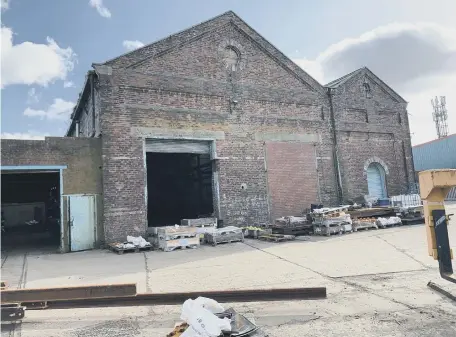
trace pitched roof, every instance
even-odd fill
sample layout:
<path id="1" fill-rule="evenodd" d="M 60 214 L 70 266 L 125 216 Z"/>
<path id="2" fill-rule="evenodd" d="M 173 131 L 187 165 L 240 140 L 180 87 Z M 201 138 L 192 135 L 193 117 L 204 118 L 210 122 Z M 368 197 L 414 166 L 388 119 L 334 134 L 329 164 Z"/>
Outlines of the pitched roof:
<path id="1" fill-rule="evenodd" d="M 337 79 L 330 82 L 325 85 L 324 86 L 328 88 L 336 88 L 343 84 L 360 73 L 366 68 L 364 67 L 362 68 L 360 68 L 352 72 Z"/>
<path id="2" fill-rule="evenodd" d="M 303 83 L 312 89 L 325 95 L 325 90 L 323 86 L 292 61 L 273 45 L 259 34 L 231 10 L 220 15 L 160 40 L 114 58 L 100 64 L 120 68 L 126 68 L 133 67 L 147 60 L 155 57 L 171 49 L 177 48 L 215 30 L 219 29 L 227 24 L 231 24 L 254 43 L 264 52 Z"/>
<path id="3" fill-rule="evenodd" d="M 328 83 L 324 87 L 332 89 L 335 89 L 343 85 L 352 79 L 360 75 L 366 75 L 372 80 L 378 84 L 382 89 L 399 102 L 404 103 L 408 102 L 403 98 L 376 75 L 372 71 L 366 67 L 362 67 L 348 74 Z"/>

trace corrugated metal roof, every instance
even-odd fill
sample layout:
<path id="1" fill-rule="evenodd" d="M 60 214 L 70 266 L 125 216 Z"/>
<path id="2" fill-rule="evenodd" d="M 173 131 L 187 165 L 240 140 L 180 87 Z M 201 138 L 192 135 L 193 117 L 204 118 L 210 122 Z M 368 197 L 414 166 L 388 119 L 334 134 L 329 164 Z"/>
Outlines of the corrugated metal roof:
<path id="1" fill-rule="evenodd" d="M 429 142 L 417 145 L 412 148 L 414 165 L 416 171 L 420 171 L 432 169 L 456 169 L 456 134 L 455 134 Z"/>

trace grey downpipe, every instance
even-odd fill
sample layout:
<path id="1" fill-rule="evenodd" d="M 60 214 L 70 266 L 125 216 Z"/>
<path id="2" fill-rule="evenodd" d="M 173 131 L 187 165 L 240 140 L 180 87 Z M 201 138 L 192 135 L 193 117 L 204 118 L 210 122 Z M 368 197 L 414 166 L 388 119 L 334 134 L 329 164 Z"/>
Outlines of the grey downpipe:
<path id="1" fill-rule="evenodd" d="M 332 89 L 328 87 L 327 91 L 329 99 L 330 107 L 330 120 L 332 133 L 334 142 L 333 151 L 333 156 L 334 166 L 336 173 L 336 177 L 338 192 L 337 190 L 339 204 L 342 204 L 343 198 L 343 192 L 342 181 L 339 162 L 337 146 L 337 138 L 335 124 L 334 110 L 333 106 L 332 93 Z"/>

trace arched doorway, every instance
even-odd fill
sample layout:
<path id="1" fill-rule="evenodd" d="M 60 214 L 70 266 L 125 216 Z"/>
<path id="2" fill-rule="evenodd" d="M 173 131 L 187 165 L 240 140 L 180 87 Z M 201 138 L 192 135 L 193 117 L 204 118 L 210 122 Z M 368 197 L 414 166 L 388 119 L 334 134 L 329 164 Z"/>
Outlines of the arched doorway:
<path id="1" fill-rule="evenodd" d="M 384 168 L 378 162 L 373 162 L 369 164 L 367 170 L 367 174 L 368 190 L 369 196 L 380 198 L 387 198 L 386 183 L 386 176 Z"/>

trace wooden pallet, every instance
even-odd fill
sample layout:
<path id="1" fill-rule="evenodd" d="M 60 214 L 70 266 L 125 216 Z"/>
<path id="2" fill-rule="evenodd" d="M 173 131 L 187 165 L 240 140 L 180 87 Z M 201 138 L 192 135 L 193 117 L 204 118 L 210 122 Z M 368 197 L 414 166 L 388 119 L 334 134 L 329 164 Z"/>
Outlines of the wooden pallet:
<path id="1" fill-rule="evenodd" d="M 362 230 L 378 229 L 378 227 L 375 222 L 371 222 L 373 223 L 367 223 L 359 225 L 353 223 L 353 231 L 356 232 Z"/>
<path id="2" fill-rule="evenodd" d="M 259 240 L 274 242 L 280 242 L 293 240 L 296 238 L 292 235 L 287 235 L 275 234 L 271 234 L 269 235 L 263 235 L 258 237 Z"/>
<path id="3" fill-rule="evenodd" d="M 144 247 L 125 248 L 121 248 L 117 247 L 114 245 L 110 245 L 108 246 L 110 250 L 120 255 L 126 253 L 137 253 L 147 251 L 151 251 L 153 250 L 153 246 L 152 245 Z"/>
<path id="4" fill-rule="evenodd" d="M 313 233 L 313 226 L 301 226 L 297 227 L 272 227 L 272 233 L 275 234 L 290 235 L 299 236 L 304 235 L 308 235 Z"/>
<path id="5" fill-rule="evenodd" d="M 240 242 L 244 242 L 244 239 L 239 238 L 239 239 L 223 240 L 219 240 L 221 241 L 217 240 L 218 241 L 214 242 L 211 243 L 214 247 L 219 244 L 229 243 Z"/>

